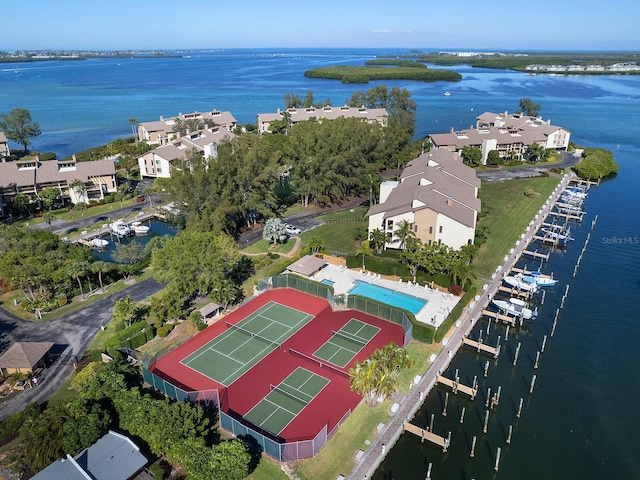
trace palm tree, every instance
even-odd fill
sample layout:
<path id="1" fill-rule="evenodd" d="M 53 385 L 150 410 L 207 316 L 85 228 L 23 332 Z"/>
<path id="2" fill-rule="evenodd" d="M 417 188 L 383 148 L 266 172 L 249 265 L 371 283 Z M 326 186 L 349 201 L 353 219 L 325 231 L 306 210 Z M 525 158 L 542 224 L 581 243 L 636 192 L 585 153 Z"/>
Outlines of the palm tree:
<path id="1" fill-rule="evenodd" d="M 91 263 L 91 268 L 92 272 L 97 273 L 101 292 L 105 292 L 103 284 L 102 274 L 110 270 L 111 268 L 111 264 L 104 261 L 99 260 Z"/>
<path id="2" fill-rule="evenodd" d="M 85 217 L 84 212 L 88 207 L 88 205 L 84 202 L 78 202 L 74 207 L 74 209 L 80 211 L 82 218 L 85 231 L 87 227 L 86 225 L 86 221 Z"/>
<path id="3" fill-rule="evenodd" d="M 69 185 L 69 189 L 73 191 L 77 201 L 81 202 L 85 202 L 87 200 L 86 195 L 87 190 L 85 183 L 78 179 L 74 179 Z"/>
<path id="4" fill-rule="evenodd" d="M 52 222 L 56 219 L 56 215 L 52 212 L 51 211 L 48 211 L 44 212 L 43 217 L 44 220 L 49 226 L 50 231 L 52 232 Z"/>
<path id="5" fill-rule="evenodd" d="M 149 208 L 152 209 L 153 209 L 153 203 L 152 194 L 154 193 L 154 189 L 152 188 L 147 188 L 145 189 L 144 189 L 143 193 L 148 196 L 149 202 Z"/>
<path id="6" fill-rule="evenodd" d="M 82 276 L 86 275 L 86 268 L 88 264 L 87 262 L 75 261 L 68 266 L 67 271 L 69 275 L 77 280 L 80 290 L 81 294 L 81 298 L 84 299 L 84 293 L 81 281 Z"/>
<path id="7" fill-rule="evenodd" d="M 411 237 L 415 237 L 415 233 L 413 230 L 413 225 L 407 220 L 402 220 L 397 223 L 397 227 L 394 232 L 400 241 L 400 248 L 404 249 L 407 239 Z"/>
<path id="8" fill-rule="evenodd" d="M 117 300 L 114 305 L 113 312 L 113 318 L 117 321 L 121 321 L 126 324 L 127 327 L 130 326 L 136 313 L 137 307 L 128 294 L 127 296 L 121 299 Z"/>
<path id="9" fill-rule="evenodd" d="M 355 254 L 358 255 L 362 254 L 362 268 L 364 271 L 365 267 L 365 261 L 364 259 L 365 255 L 370 256 L 373 252 L 370 246 L 370 242 L 368 240 L 364 240 L 356 250 Z"/>
<path id="10" fill-rule="evenodd" d="M 56 405 L 49 407 L 39 415 L 34 417 L 28 417 L 20 428 L 20 446 L 26 458 L 28 458 L 31 468 L 35 471 L 39 471 L 55 460 L 64 456 L 64 453 L 62 428 L 65 422 L 71 417 L 68 408 L 64 405 Z"/>
<path id="11" fill-rule="evenodd" d="M 386 243 L 390 241 L 391 237 L 391 232 L 385 232 L 379 228 L 375 228 L 370 234 L 369 241 L 370 239 L 371 246 L 375 249 L 378 254 L 382 253 Z"/>
<path id="12" fill-rule="evenodd" d="M 129 122 L 131 125 L 133 135 L 135 144 L 139 143 L 138 142 L 137 128 L 138 120 L 138 119 L 134 117 L 130 117 L 132 118 L 129 118 Z"/>

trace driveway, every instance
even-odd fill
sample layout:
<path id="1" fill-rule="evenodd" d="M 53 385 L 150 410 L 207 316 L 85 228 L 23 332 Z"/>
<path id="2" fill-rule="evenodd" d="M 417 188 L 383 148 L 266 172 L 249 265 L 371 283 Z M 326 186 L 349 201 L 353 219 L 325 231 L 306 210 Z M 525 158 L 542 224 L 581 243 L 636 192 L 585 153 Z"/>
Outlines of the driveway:
<path id="1" fill-rule="evenodd" d="M 306 211 L 283 218 L 283 222 L 290 223 L 304 232 L 322 224 L 316 217 L 330 213 L 351 209 L 364 205 L 368 206 L 368 198 L 362 197 L 353 197 L 338 205 L 333 205 L 326 207 L 315 207 Z M 253 228 L 242 233 L 239 237 L 237 241 L 239 248 L 243 249 L 257 242 L 262 239 L 262 223 Z"/>
<path id="2" fill-rule="evenodd" d="M 550 170 L 553 168 L 567 168 L 572 166 L 580 160 L 580 156 L 576 156 L 569 152 L 560 152 L 563 158 L 561 162 L 547 165 L 543 164 L 513 169 L 503 169 L 488 170 L 477 172 L 477 176 L 482 179 L 488 181 L 499 181 L 517 178 L 524 178 L 540 176 L 542 172 Z"/>
<path id="3" fill-rule="evenodd" d="M 0 413 L 0 420 L 24 408 L 28 403 L 46 401 L 69 377 L 73 370 L 73 365 L 77 358 L 82 356 L 101 327 L 111 320 L 111 313 L 115 301 L 128 295 L 135 301 L 140 301 L 161 290 L 164 287 L 152 279 L 148 279 L 94 303 L 81 310 L 60 318 L 44 322 L 26 321 L 18 318 L 0 308 L 0 352 L 4 352 L 14 341 L 51 341 L 55 344 L 51 351 L 53 362 L 51 366 L 45 370 L 39 386 L 32 389 L 28 389 L 3 404 Z"/>

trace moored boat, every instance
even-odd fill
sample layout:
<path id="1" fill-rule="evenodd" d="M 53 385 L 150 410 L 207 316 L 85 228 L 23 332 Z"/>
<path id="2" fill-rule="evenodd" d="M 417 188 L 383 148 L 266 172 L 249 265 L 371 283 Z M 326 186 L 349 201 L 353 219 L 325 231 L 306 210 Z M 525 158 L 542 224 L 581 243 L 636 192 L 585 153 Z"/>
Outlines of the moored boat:
<path id="1" fill-rule="evenodd" d="M 518 276 L 506 276 L 503 280 L 505 284 L 512 288 L 523 291 L 533 293 L 537 292 L 538 288 L 537 283 L 528 283 L 524 281 Z"/>
<path id="2" fill-rule="evenodd" d="M 97 248 L 102 248 L 106 247 L 109 243 L 107 240 L 97 237 L 90 240 L 91 245 Z"/>
<path id="3" fill-rule="evenodd" d="M 507 300 L 493 299 L 490 301 L 505 314 L 516 317 L 521 317 L 524 319 L 530 319 L 537 315 L 537 310 L 532 310 L 526 306 L 526 303 L 522 300 L 515 298 L 511 298 Z"/>
<path id="4" fill-rule="evenodd" d="M 557 282 L 557 280 L 549 276 L 541 274 L 541 272 L 538 271 L 534 272 L 530 272 L 526 275 L 524 274 L 520 274 L 515 277 L 519 276 L 523 282 L 528 283 L 533 283 L 540 287 L 547 287 L 554 286 Z"/>

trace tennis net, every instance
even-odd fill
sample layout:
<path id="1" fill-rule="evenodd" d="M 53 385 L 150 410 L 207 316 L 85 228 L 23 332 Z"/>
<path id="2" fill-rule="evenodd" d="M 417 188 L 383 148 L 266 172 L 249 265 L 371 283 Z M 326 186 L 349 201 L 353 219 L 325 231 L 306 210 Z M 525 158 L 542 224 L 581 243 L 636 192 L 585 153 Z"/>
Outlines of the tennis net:
<path id="1" fill-rule="evenodd" d="M 302 404 L 302 405 L 306 405 L 310 403 L 313 397 L 309 396 L 306 400 L 276 385 L 270 384 L 271 391 L 275 391 Z M 304 392 L 299 392 L 302 393 Z"/>
<path id="2" fill-rule="evenodd" d="M 332 330 L 331 332 L 333 336 L 335 336 L 344 339 L 361 347 L 363 347 L 369 342 L 366 340 L 362 339 L 358 337 L 352 336 L 341 331 L 336 331 Z"/>
<path id="3" fill-rule="evenodd" d="M 322 368 L 324 368 L 332 371 L 348 378 L 351 376 L 346 372 L 330 364 L 322 362 L 318 359 L 293 349 L 289 347 L 288 352 L 290 353 L 314 363 Z"/>
<path id="4" fill-rule="evenodd" d="M 227 327 L 241 332 L 253 338 L 256 338 L 264 342 L 268 343 L 277 348 L 281 348 L 283 344 L 273 340 L 269 339 L 260 335 L 245 329 L 237 325 L 226 322 Z"/>

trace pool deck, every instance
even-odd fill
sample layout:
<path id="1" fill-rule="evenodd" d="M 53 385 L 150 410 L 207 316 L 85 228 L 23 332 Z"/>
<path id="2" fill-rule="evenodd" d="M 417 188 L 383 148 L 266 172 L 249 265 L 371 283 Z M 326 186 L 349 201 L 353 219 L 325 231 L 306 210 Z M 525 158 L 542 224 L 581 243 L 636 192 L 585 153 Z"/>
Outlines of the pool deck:
<path id="1" fill-rule="evenodd" d="M 432 289 L 428 286 L 391 280 L 370 272 L 365 272 L 329 264 L 313 276 L 313 280 L 320 282 L 324 280 L 332 281 L 335 295 L 345 294 L 354 287 L 356 281 L 365 282 L 429 301 L 414 317 L 420 322 L 438 327 L 443 323 L 460 298 L 447 292 L 443 292 L 437 289 Z"/>

